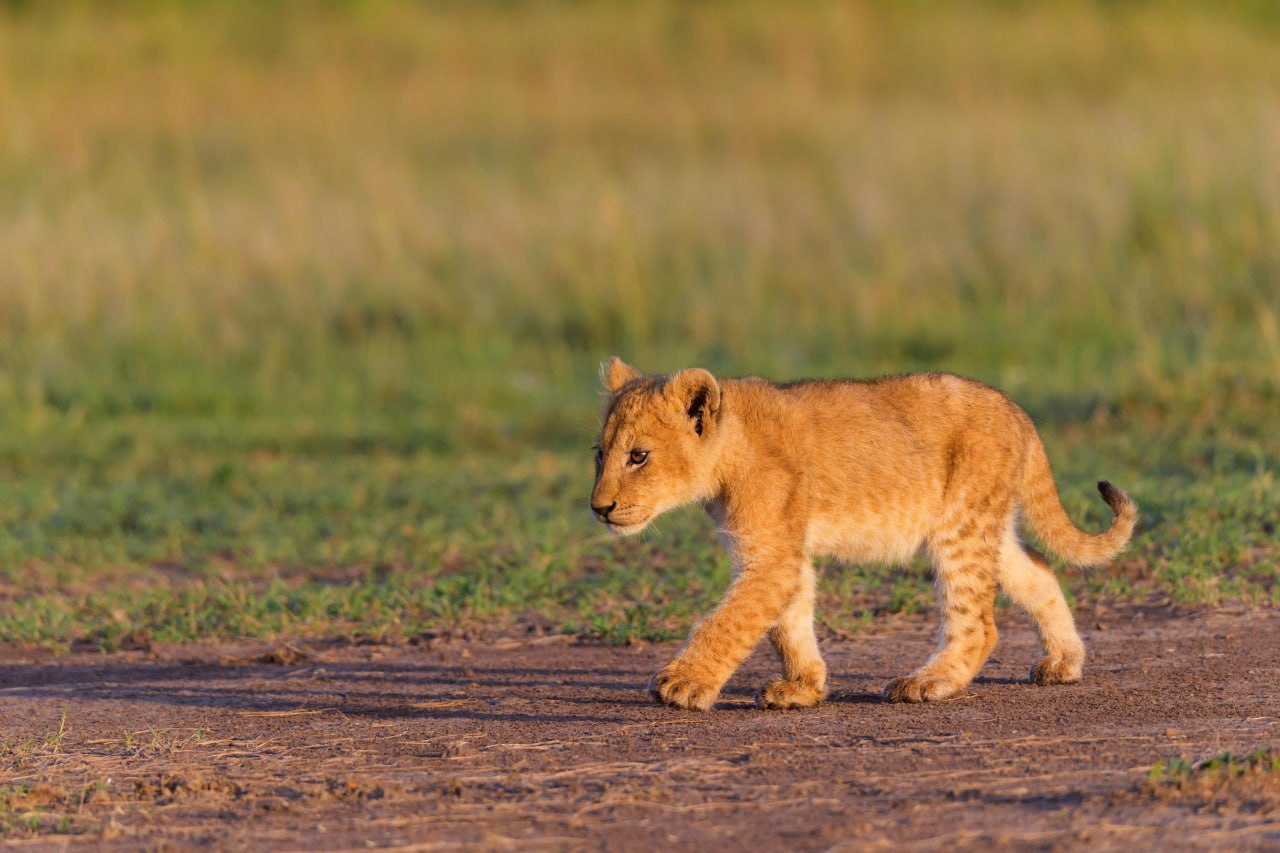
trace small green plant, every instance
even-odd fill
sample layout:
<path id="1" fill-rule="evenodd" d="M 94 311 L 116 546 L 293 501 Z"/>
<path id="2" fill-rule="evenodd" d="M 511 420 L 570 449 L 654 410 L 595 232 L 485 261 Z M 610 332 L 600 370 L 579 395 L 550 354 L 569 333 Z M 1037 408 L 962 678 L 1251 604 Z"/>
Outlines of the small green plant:
<path id="1" fill-rule="evenodd" d="M 1227 779 L 1236 778 L 1252 773 L 1265 773 L 1280 772 L 1280 748 L 1265 746 L 1243 755 L 1227 751 L 1196 762 L 1179 757 L 1157 762 L 1148 773 L 1148 782 L 1155 784 L 1171 783 L 1180 784 L 1203 778 L 1218 778 Z"/>
<path id="2" fill-rule="evenodd" d="M 99 795 L 107 790 L 107 785 L 105 780 L 99 779 L 85 786 L 81 792 L 77 802 L 79 808 L 83 809 L 83 806 Z"/>
<path id="3" fill-rule="evenodd" d="M 50 750 L 55 755 L 60 753 L 63 740 L 67 732 L 68 710 L 64 708 L 60 717 L 59 722 L 58 730 L 47 735 L 44 742 L 44 747 Z"/>

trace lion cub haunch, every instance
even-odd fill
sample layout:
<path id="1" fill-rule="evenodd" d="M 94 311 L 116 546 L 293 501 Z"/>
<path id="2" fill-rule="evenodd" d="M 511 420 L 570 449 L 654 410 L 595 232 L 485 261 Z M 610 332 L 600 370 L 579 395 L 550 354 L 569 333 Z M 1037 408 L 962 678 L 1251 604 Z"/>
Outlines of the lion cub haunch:
<path id="1" fill-rule="evenodd" d="M 1071 683 L 1081 678 L 1085 652 L 1057 579 L 1043 556 L 1019 541 L 1018 518 L 1026 519 L 1052 551 L 1067 562 L 1089 567 L 1107 562 L 1129 541 L 1137 516 L 1136 506 L 1122 491 L 1103 481 L 1097 487 L 1115 515 L 1107 531 L 1085 534 L 1071 522 L 1061 505 L 1042 443 L 1028 415 L 1002 393 L 986 385 L 949 374 L 916 374 L 865 381 L 805 381 L 777 385 L 760 379 L 719 379 L 696 367 L 671 375 L 646 376 L 615 357 L 602 366 L 601 378 L 609 394 L 597 447 L 592 509 L 599 520 L 619 535 L 637 533 L 663 512 L 690 502 L 700 502 L 723 529 L 735 567 L 735 577 L 719 606 L 695 627 L 679 655 L 654 676 L 649 689 L 660 703 L 704 710 L 766 632 L 782 663 L 782 677 L 763 686 L 756 699 L 763 708 L 810 706 L 825 697 L 827 673 L 814 633 L 814 555 L 829 555 L 852 561 L 904 561 L 924 546 L 933 563 L 941 618 L 938 647 L 918 670 L 892 681 L 884 691 L 890 701 L 917 702 L 944 699 L 967 686 L 998 641 L 992 612 L 997 587 L 1031 614 L 1038 628 L 1045 654 L 1031 669 L 1031 680 L 1040 684 Z"/>

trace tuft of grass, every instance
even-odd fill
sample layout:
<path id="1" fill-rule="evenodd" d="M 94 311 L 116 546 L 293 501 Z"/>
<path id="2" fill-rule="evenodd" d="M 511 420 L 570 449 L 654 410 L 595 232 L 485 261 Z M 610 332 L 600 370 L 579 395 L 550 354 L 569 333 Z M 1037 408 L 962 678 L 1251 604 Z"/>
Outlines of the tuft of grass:
<path id="1" fill-rule="evenodd" d="M 1246 754 L 1224 752 L 1195 762 L 1179 757 L 1157 762 L 1148 773 L 1148 782 L 1153 785 L 1166 784 L 1181 786 L 1204 780 L 1220 781 L 1235 779 L 1249 775 L 1280 773 L 1280 749 L 1264 745 Z"/>
<path id="2" fill-rule="evenodd" d="M 72 804 L 73 797 L 63 787 L 24 783 L 13 785 L 0 785 L 0 838 L 16 838 L 43 835 L 59 835 L 78 834 L 89 830 L 86 824 L 78 824 L 73 814 L 59 814 L 60 809 Z M 86 788 L 76 802 L 81 803 L 90 795 L 91 790 L 99 790 L 101 786 L 96 783 Z"/>
<path id="3" fill-rule="evenodd" d="M 44 746 L 51 754 L 56 755 L 61 752 L 62 744 L 67 732 L 67 728 L 68 710 L 64 708 L 60 717 L 57 732 L 50 732 L 45 739 Z"/>

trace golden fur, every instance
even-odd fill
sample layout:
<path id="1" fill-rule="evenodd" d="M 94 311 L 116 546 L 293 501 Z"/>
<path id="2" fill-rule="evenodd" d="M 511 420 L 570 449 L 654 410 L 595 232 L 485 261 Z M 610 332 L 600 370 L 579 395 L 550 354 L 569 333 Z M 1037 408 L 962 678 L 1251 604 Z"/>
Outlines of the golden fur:
<path id="1" fill-rule="evenodd" d="M 778 385 L 759 379 L 719 379 L 696 367 L 670 376 L 645 376 L 616 358 L 601 367 L 609 397 L 598 444 L 596 480 L 590 503 L 598 518 L 620 535 L 638 532 L 663 511 L 699 501 L 720 526 L 735 566 L 735 578 L 719 606 L 695 627 L 680 654 L 654 677 L 649 687 L 657 701 L 682 708 L 709 709 L 727 680 L 766 631 L 782 662 L 782 678 L 763 685 L 756 699 L 763 708 L 811 706 L 825 696 L 827 673 L 813 629 L 814 555 L 830 555 L 849 561 L 905 561 L 924 546 L 934 566 L 941 618 L 937 649 L 921 667 L 885 687 L 888 700 L 915 702 L 944 699 L 967 686 L 998 641 L 992 612 L 997 587 L 1033 615 L 1045 652 L 1030 672 L 1037 684 L 1072 683 L 1081 678 L 1085 652 L 1059 584 L 1045 559 L 1019 541 L 1017 522 L 1021 513 L 1052 551 L 1070 563 L 1089 566 L 1107 562 L 1127 543 L 1138 511 L 1126 494 L 1104 482 L 1098 488 L 1115 515 L 1107 531 L 1092 536 L 1077 529 L 1061 507 L 1042 443 L 1029 417 L 1001 392 L 977 382 L 946 374 L 916 374 L 869 381 L 809 381 Z"/>

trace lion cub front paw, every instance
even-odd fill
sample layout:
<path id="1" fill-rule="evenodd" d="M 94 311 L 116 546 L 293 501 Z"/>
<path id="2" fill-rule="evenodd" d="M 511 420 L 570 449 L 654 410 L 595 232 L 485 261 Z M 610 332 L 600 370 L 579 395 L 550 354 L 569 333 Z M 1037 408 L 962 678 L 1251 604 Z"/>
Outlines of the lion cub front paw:
<path id="1" fill-rule="evenodd" d="M 939 676 L 920 673 L 896 678 L 887 685 L 884 691 L 884 698 L 891 702 L 900 702 L 917 703 L 942 700 L 955 694 L 959 688 L 949 679 Z"/>
<path id="2" fill-rule="evenodd" d="M 656 701 L 672 707 L 704 711 L 709 709 L 714 703 L 719 693 L 719 686 L 693 676 L 684 668 L 672 663 L 660 670 L 652 679 L 649 685 L 649 691 Z"/>
<path id="3" fill-rule="evenodd" d="M 815 705 L 827 695 L 827 691 L 805 682 L 778 679 L 765 684 L 756 695 L 756 704 L 763 709 L 775 709 L 779 710 L 808 707 Z"/>
<path id="4" fill-rule="evenodd" d="M 1040 685 L 1069 684 L 1080 682 L 1082 675 L 1083 661 L 1047 656 L 1032 667 L 1029 678 L 1032 683 Z"/>

